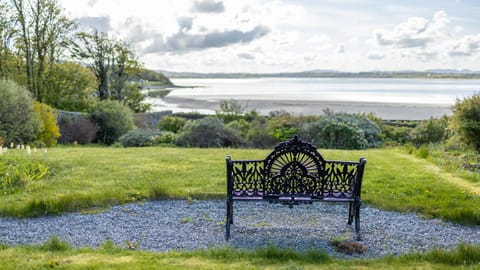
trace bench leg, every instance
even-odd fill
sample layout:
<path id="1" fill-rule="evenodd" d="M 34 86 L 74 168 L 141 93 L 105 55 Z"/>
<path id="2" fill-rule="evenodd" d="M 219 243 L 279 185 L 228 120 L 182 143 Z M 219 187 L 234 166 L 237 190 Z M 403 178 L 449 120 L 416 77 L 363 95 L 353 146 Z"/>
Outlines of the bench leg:
<path id="1" fill-rule="evenodd" d="M 348 220 L 347 224 L 350 225 L 352 224 L 354 217 L 354 211 L 353 202 L 351 202 L 350 201 L 349 206 Z"/>
<path id="2" fill-rule="evenodd" d="M 226 204 L 226 217 L 225 224 L 226 232 L 225 237 L 226 241 L 228 241 L 230 236 L 230 225 L 233 224 L 233 200 L 229 199 L 227 199 Z"/>
<path id="3" fill-rule="evenodd" d="M 361 202 L 357 202 L 354 207 L 355 209 L 355 229 L 357 236 L 357 241 L 362 241 L 360 230 L 360 210 Z"/>

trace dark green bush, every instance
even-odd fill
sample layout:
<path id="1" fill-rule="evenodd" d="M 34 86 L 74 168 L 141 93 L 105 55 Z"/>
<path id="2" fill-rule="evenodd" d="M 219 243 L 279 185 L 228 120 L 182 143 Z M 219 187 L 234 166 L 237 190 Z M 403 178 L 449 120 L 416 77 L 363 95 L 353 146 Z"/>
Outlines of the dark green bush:
<path id="1" fill-rule="evenodd" d="M 406 126 L 384 125 L 383 132 L 385 139 L 386 143 L 387 143 L 395 145 L 399 145 L 397 144 L 403 145 L 409 142 L 410 142 L 410 134 L 413 128 Z"/>
<path id="2" fill-rule="evenodd" d="M 135 127 L 133 120 L 133 113 L 128 107 L 116 101 L 110 100 L 104 100 L 96 103 L 90 115 L 91 120 L 98 125 L 99 129 L 96 136 L 97 141 L 108 145 L 112 144 L 121 136 Z"/>
<path id="3" fill-rule="evenodd" d="M 39 117 L 34 110 L 34 105 L 33 100 L 29 91 L 23 87 L 19 86 L 15 82 L 7 80 L 0 80 L 0 137 L 3 137 L 5 141 L 5 145 L 9 145 L 11 143 L 20 144 L 24 144 L 32 142 L 36 139 L 40 131 L 40 122 Z"/>
<path id="4" fill-rule="evenodd" d="M 125 147 L 131 147 L 150 146 L 154 144 L 156 139 L 162 135 L 162 131 L 158 130 L 148 129 L 134 129 L 129 131 L 125 134 L 120 137 L 119 137 L 118 141 Z"/>
<path id="5" fill-rule="evenodd" d="M 159 121 L 158 128 L 161 130 L 170 131 L 168 132 L 178 133 L 183 127 L 186 123 L 187 121 L 184 117 L 174 116 L 165 116 Z"/>
<path id="6" fill-rule="evenodd" d="M 250 123 L 250 127 L 247 134 L 246 139 L 248 147 L 257 148 L 270 148 L 277 143 L 277 139 L 270 134 L 267 129 L 266 124 L 261 121 L 263 119 L 258 119 L 260 120 L 255 120 Z"/>
<path id="7" fill-rule="evenodd" d="M 448 119 L 447 117 L 443 117 L 438 119 L 434 118 L 429 119 L 421 122 L 411 131 L 410 136 L 412 143 L 418 146 L 423 145 L 421 144 L 435 143 L 443 141 L 447 137 Z"/>
<path id="8" fill-rule="evenodd" d="M 301 129 L 301 136 L 315 145 L 320 148 L 349 149 L 363 149 L 367 147 L 368 143 L 361 129 L 353 125 L 349 125 L 332 117 L 327 117 L 314 122 L 304 124 Z"/>
<path id="9" fill-rule="evenodd" d="M 376 123 L 364 116 L 359 115 L 337 114 L 330 114 L 332 115 L 327 115 L 318 120 L 301 125 L 300 134 L 303 138 L 315 144 L 319 147 L 324 148 L 353 149 L 363 149 L 369 147 L 377 147 L 381 145 L 381 131 Z"/>
<path id="10" fill-rule="evenodd" d="M 453 107 L 453 115 L 451 123 L 454 131 L 461 141 L 474 148 L 478 152 L 480 152 L 480 93 L 475 93 L 472 97 L 466 98 L 462 100 L 458 99 Z"/>
<path id="11" fill-rule="evenodd" d="M 176 143 L 176 141 L 177 135 L 174 133 L 166 131 L 165 130 L 162 134 L 154 139 L 153 140 L 153 144 L 155 145 L 166 144 L 175 145 Z"/>
<path id="12" fill-rule="evenodd" d="M 187 147 L 213 147 L 234 146 L 238 146 L 243 141 L 234 133 L 225 128 L 224 122 L 220 118 L 210 116 L 194 121 L 188 121 L 178 136 L 176 142 L 177 145 Z"/>

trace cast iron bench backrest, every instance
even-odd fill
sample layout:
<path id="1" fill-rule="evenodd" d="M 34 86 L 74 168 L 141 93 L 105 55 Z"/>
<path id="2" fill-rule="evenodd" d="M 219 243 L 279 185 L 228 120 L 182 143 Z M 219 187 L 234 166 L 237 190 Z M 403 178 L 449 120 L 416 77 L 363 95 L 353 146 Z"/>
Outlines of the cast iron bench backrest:
<path id="1" fill-rule="evenodd" d="M 278 144 L 264 160 L 231 160 L 227 156 L 227 193 L 234 200 L 251 200 L 260 199 L 274 201 L 315 201 L 319 200 L 328 201 L 343 201 L 347 202 L 360 201 L 361 185 L 364 167 L 367 160 L 361 158 L 359 162 L 335 161 L 325 160 L 313 145 L 302 140 L 296 136 L 289 140 Z"/>

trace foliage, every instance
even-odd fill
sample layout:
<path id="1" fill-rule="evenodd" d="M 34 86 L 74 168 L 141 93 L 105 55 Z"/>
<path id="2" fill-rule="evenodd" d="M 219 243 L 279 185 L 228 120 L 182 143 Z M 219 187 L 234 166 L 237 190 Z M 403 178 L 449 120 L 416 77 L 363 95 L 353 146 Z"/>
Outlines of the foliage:
<path id="1" fill-rule="evenodd" d="M 130 147 L 149 146 L 153 145 L 156 139 L 162 135 L 163 133 L 162 131 L 150 129 L 134 129 L 129 131 L 125 134 L 118 138 L 118 141 L 125 147 Z"/>
<path id="2" fill-rule="evenodd" d="M 298 118 L 293 116 L 286 112 L 278 111 L 276 112 L 270 112 L 269 116 L 276 115 L 276 116 L 270 118 L 268 122 L 268 126 L 267 127 L 269 134 L 275 138 L 277 142 L 284 141 L 290 139 L 294 135 L 299 135 L 298 123 Z"/>
<path id="3" fill-rule="evenodd" d="M 411 131 L 410 135 L 412 143 L 418 146 L 423 144 L 434 143 L 440 142 L 446 139 L 447 135 L 448 119 L 445 115 L 444 117 L 437 119 L 433 118 L 427 119 L 429 120 L 422 121 Z"/>
<path id="4" fill-rule="evenodd" d="M 171 91 L 172 90 L 161 89 L 159 90 L 148 90 L 148 92 L 146 92 L 146 94 L 148 97 L 159 98 L 163 98 L 167 96 Z"/>
<path id="5" fill-rule="evenodd" d="M 63 241 L 57 236 L 52 236 L 49 240 L 40 246 L 40 249 L 44 251 L 53 252 L 60 252 L 69 250 L 71 247 L 68 242 Z"/>
<path id="6" fill-rule="evenodd" d="M 7 145 L 11 143 L 20 144 L 28 143 L 34 141 L 37 137 L 40 131 L 40 122 L 37 115 L 34 110 L 33 100 L 30 93 L 25 88 L 18 85 L 12 81 L 6 80 L 0 80 L 0 136 L 4 138 Z"/>
<path id="7" fill-rule="evenodd" d="M 39 116 L 41 125 L 39 137 L 38 135 L 37 139 L 43 142 L 47 147 L 56 146 L 57 140 L 61 135 L 59 131 L 59 127 L 57 125 L 57 119 L 58 115 L 51 107 L 45 104 L 34 101 L 34 108 Z"/>
<path id="8" fill-rule="evenodd" d="M 331 117 L 327 117 L 316 121 L 302 125 L 300 133 L 303 138 L 321 148 L 355 149 L 363 149 L 367 147 L 367 143 L 361 130 L 356 127 L 337 120 Z"/>
<path id="9" fill-rule="evenodd" d="M 110 79 L 110 74 L 113 63 L 115 41 L 109 37 L 106 33 L 100 33 L 96 30 L 91 34 L 83 32 L 77 33 L 76 37 L 77 41 L 72 49 L 75 57 L 80 59 L 80 60 L 89 62 L 89 67 L 97 80 L 97 86 L 96 95 L 102 100 L 108 99 L 111 94 L 109 87 Z"/>
<path id="10" fill-rule="evenodd" d="M 75 62 L 66 62 L 51 64 L 48 69 L 48 77 L 43 85 L 51 90 L 46 94 L 44 102 L 55 108 L 68 111 L 85 112 L 89 110 L 96 100 L 94 95 L 96 86 L 96 79 L 92 72 L 87 68 Z"/>
<path id="11" fill-rule="evenodd" d="M 123 99 L 121 100 L 123 104 L 127 105 L 132 111 L 136 113 L 149 111 L 151 108 L 151 104 L 144 103 L 145 99 L 145 95 L 141 92 L 141 88 L 140 84 L 136 83 L 126 83 L 124 87 L 120 90 L 122 91 Z"/>
<path id="12" fill-rule="evenodd" d="M 107 100 L 102 100 L 95 105 L 90 115 L 91 120 L 98 125 L 99 129 L 96 136 L 97 141 L 109 145 L 114 143 L 119 137 L 135 127 L 134 125 L 132 111 L 127 107 L 117 101 Z"/>
<path id="13" fill-rule="evenodd" d="M 17 73 L 16 66 L 20 61 L 15 60 L 19 60 L 14 54 L 13 49 L 6 45 L 11 44 L 11 43 L 15 37 L 15 16 L 13 12 L 13 7 L 7 3 L 0 2 L 0 79 L 12 78 L 15 73 Z"/>
<path id="14" fill-rule="evenodd" d="M 260 120 L 255 120 L 250 123 L 250 127 L 246 136 L 247 146 L 249 147 L 266 149 L 264 148 L 270 148 L 277 143 L 276 138 L 271 135 L 268 131 L 265 123 Z"/>
<path id="15" fill-rule="evenodd" d="M 239 101 L 232 99 L 230 100 L 222 100 L 220 103 L 220 110 L 216 112 L 220 114 L 235 115 L 240 115 L 244 113 L 245 112 L 245 108 Z"/>
<path id="16" fill-rule="evenodd" d="M 226 123 L 228 123 L 232 121 L 242 119 L 242 115 L 243 115 L 245 111 L 245 107 L 238 101 L 233 99 L 229 100 L 222 100 L 220 103 L 220 109 L 216 111 L 216 116 L 221 119 Z"/>
<path id="17" fill-rule="evenodd" d="M 88 144 L 95 140 L 96 135 L 99 130 L 98 126 L 86 117 L 82 115 L 65 115 L 60 118 L 59 123 L 59 127 L 61 135 L 59 142 L 64 144 L 69 143 Z"/>
<path id="18" fill-rule="evenodd" d="M 330 114 L 332 115 L 327 115 L 316 121 L 304 123 L 299 130 L 302 137 L 322 148 L 355 149 L 363 149 L 369 147 L 378 147 L 381 143 L 381 131 L 377 124 L 364 116 L 359 115 L 339 114 Z"/>
<path id="19" fill-rule="evenodd" d="M 168 131 L 174 133 L 178 133 L 185 125 L 187 121 L 184 117 L 176 116 L 165 116 L 159 121 L 158 125 L 158 129 Z"/>
<path id="20" fill-rule="evenodd" d="M 15 25 L 14 32 L 15 30 L 14 46 L 24 58 L 25 66 L 25 71 L 27 78 L 27 87 L 32 93 L 36 100 L 43 102 L 48 94 L 49 88 L 44 86 L 47 75 L 47 66 L 57 61 L 62 55 L 64 49 L 70 41 L 70 36 L 74 28 L 74 23 L 62 14 L 61 8 L 57 0 L 32 1 L 34 0 L 11 0 L 11 7 L 14 13 Z"/>
<path id="21" fill-rule="evenodd" d="M 472 96 L 465 98 L 462 100 L 458 99 L 453 107 L 453 115 L 452 119 L 451 124 L 453 128 L 460 140 L 467 144 L 471 146 L 479 152 L 480 152 L 480 93 L 477 93 Z"/>
<path id="22" fill-rule="evenodd" d="M 178 136 L 176 142 L 178 146 L 195 147 L 212 147 L 233 146 L 241 144 L 241 139 L 232 132 L 225 128 L 223 121 L 216 117 L 206 117 L 198 120 L 187 122 Z"/>
<path id="23" fill-rule="evenodd" d="M 140 80 L 159 82 L 163 85 L 173 85 L 173 84 L 168 77 L 167 77 L 163 74 L 162 73 L 151 70 L 145 69 L 146 68 L 141 68 L 133 78 L 133 79 Z"/>
<path id="24" fill-rule="evenodd" d="M 385 138 L 385 142 L 388 144 L 392 145 L 403 145 L 409 142 L 410 142 L 411 137 L 410 136 L 412 129 L 411 127 L 405 126 L 388 125 L 384 125 L 382 130 L 383 132 L 383 137 Z"/>
<path id="25" fill-rule="evenodd" d="M 176 134 L 171 132 L 165 131 L 163 131 L 161 135 L 157 137 L 154 138 L 152 142 L 153 142 L 154 145 L 159 145 L 163 144 L 174 145 L 176 144 L 176 138 L 177 138 Z"/>
<path id="26" fill-rule="evenodd" d="M 129 79 L 133 79 L 140 70 L 140 64 L 134 52 L 127 43 L 109 36 L 108 34 L 94 30 L 92 34 L 83 32 L 76 33 L 77 41 L 73 49 L 75 57 L 89 63 L 89 67 L 97 79 L 97 89 L 96 94 L 101 100 L 112 99 L 120 102 L 128 106 L 135 112 L 145 112 L 151 107 L 147 104 L 143 104 L 145 97 L 140 91 L 141 87 L 138 83 L 129 82 Z"/>
<path id="27" fill-rule="evenodd" d="M 1 155 L 0 160 L 0 192 L 5 195 L 8 194 L 13 193 L 23 188 L 29 182 L 43 179 L 51 174 L 51 167 L 49 164 L 31 157 L 31 151 L 28 147 L 28 150 L 8 150 L 8 152 Z M 27 151 L 30 151 L 29 155 Z"/>

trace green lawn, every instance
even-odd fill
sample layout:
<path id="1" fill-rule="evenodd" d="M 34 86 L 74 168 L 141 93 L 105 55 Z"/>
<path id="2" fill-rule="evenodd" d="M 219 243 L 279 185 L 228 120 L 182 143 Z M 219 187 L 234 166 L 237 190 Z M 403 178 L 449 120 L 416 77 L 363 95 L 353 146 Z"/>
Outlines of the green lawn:
<path id="1" fill-rule="evenodd" d="M 141 251 L 131 251 L 119 248 L 107 243 L 99 249 L 71 249 L 61 243 L 51 241 L 39 247 L 6 247 L 0 248 L 0 262 L 2 270 L 15 269 L 480 269 L 480 247 L 463 245 L 451 251 L 435 250 L 425 254 L 411 254 L 394 257 L 388 257 L 373 259 L 337 259 L 329 257 L 324 251 L 316 250 L 300 253 L 288 250 L 270 247 L 254 250 L 237 250 L 229 248 L 191 251 L 193 252 L 182 251 L 157 253 Z"/>
<path id="2" fill-rule="evenodd" d="M 53 174 L 46 179 L 29 181 L 20 192 L 1 195 L 0 214 L 15 216 L 33 216 L 106 207 L 116 204 L 148 199 L 173 198 L 192 198 L 201 199 L 225 197 L 225 155 L 231 155 L 233 159 L 262 159 L 268 154 L 269 150 L 223 149 L 191 149 L 167 147 L 127 148 L 81 147 L 59 147 L 51 149 L 46 153 L 39 151 L 26 158 L 39 159 L 53 166 Z M 364 156 L 368 161 L 363 183 L 362 198 L 365 203 L 382 209 L 417 212 L 429 217 L 437 217 L 465 224 L 480 224 L 480 196 L 474 193 L 478 183 L 463 185 L 455 183 L 460 177 L 443 171 L 438 167 L 422 159 L 416 158 L 398 149 L 374 149 L 358 151 L 332 150 L 320 150 L 326 159 L 355 160 Z M 9 151 L 8 155 L 19 155 L 15 151 Z"/>
<path id="3" fill-rule="evenodd" d="M 20 216 L 31 216 L 60 213 L 66 211 L 97 211 L 116 204 L 148 199 L 173 198 L 194 198 L 201 199 L 225 197 L 225 155 L 231 155 L 233 159 L 260 159 L 266 156 L 269 150 L 221 149 L 191 149 L 160 147 L 137 148 L 71 147 L 59 147 L 30 154 L 12 149 L 0 159 L 36 160 L 51 167 L 51 175 L 44 179 L 27 181 L 18 191 L 1 195 L 0 211 L 1 215 Z M 272 248 L 253 250 L 214 249 L 189 252 L 175 252 L 157 253 L 126 250 L 108 243 L 98 249 L 73 249 L 52 241 L 40 247 L 14 247 L 0 246 L 0 264 L 2 269 L 248 269 L 462 269 L 480 269 L 480 246 L 461 246 L 451 252 L 438 250 L 423 254 L 414 254 L 376 259 L 342 260 L 329 257 L 324 251 L 297 252 Z M 426 161 L 407 154 L 402 149 L 376 149 L 359 151 L 320 150 L 326 159 L 357 160 L 362 156 L 368 159 L 364 180 L 362 197 L 365 203 L 383 209 L 417 212 L 428 217 L 437 217 L 465 224 L 480 224 L 480 197 L 478 193 L 479 184 L 467 181 L 458 175 L 453 175 Z"/>

